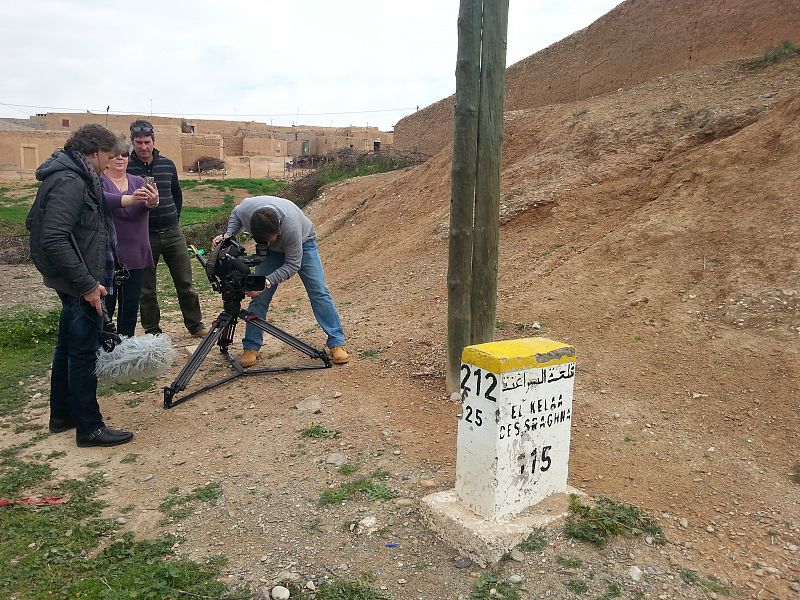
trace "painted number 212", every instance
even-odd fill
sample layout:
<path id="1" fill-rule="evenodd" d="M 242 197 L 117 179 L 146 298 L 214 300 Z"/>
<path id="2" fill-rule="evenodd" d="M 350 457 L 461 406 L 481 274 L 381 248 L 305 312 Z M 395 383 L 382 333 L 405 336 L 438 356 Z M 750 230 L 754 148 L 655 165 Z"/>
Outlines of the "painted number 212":
<path id="1" fill-rule="evenodd" d="M 475 393 L 480 398 L 483 382 L 485 389 L 484 394 L 484 398 L 494 402 L 498 400 L 492 394 L 497 385 L 497 379 L 496 375 L 490 372 L 484 372 L 477 367 L 474 372 L 471 371 L 470 366 L 466 364 L 462 364 L 461 369 L 462 375 L 461 388 L 464 393 L 468 394 L 472 391 L 468 384 L 469 384 L 472 375 L 474 375 L 475 387 Z"/>

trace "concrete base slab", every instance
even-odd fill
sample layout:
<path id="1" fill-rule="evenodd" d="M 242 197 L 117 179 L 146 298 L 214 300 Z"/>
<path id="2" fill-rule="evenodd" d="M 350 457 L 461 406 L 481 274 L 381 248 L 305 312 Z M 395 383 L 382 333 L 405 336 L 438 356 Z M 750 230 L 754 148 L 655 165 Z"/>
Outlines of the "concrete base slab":
<path id="1" fill-rule="evenodd" d="M 482 567 L 499 562 L 503 556 L 529 535 L 534 529 L 548 525 L 565 518 L 569 513 L 569 494 L 585 495 L 580 490 L 568 486 L 566 493 L 553 494 L 520 514 L 500 521 L 490 521 L 474 513 L 459 502 L 455 490 L 449 490 L 428 495 L 421 499 L 421 511 L 424 522 L 444 541 L 458 551 L 460 555 L 466 555 Z"/>

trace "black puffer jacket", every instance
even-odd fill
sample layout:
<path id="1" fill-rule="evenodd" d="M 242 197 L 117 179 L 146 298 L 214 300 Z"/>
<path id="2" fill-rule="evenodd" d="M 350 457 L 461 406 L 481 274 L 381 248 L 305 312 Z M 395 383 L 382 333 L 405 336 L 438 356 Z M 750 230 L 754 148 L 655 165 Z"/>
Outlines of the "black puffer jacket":
<path id="1" fill-rule="evenodd" d="M 47 286 L 74 297 L 81 297 L 95 289 L 100 282 L 106 285 L 107 259 L 108 247 L 112 242 L 108 231 L 113 232 L 113 218 L 102 197 L 102 192 L 95 188 L 92 178 L 65 152 L 57 152 L 37 169 L 35 177 L 42 182 L 25 224 L 31 233 L 31 255 Z"/>

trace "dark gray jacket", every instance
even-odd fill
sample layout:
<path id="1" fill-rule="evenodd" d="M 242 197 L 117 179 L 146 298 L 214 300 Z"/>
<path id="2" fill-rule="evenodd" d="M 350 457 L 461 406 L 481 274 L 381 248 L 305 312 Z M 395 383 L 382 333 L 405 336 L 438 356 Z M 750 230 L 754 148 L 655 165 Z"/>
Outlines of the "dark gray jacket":
<path id="1" fill-rule="evenodd" d="M 108 245 L 114 243 L 110 240 L 109 231 L 113 231 L 113 219 L 103 200 L 101 191 L 95 188 L 92 178 L 65 152 L 56 152 L 37 169 L 35 177 L 42 182 L 25 224 L 31 233 L 31 255 L 47 286 L 74 297 L 80 297 L 94 290 L 101 281 L 106 286 L 107 259 Z"/>

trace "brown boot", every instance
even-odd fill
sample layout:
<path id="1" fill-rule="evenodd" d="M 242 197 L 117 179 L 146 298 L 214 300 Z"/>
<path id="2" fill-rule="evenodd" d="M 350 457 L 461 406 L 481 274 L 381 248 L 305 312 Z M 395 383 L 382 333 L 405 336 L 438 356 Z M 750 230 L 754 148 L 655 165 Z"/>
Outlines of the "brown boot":
<path id="1" fill-rule="evenodd" d="M 239 358 L 239 362 L 241 366 L 247 368 L 251 367 L 256 364 L 259 359 L 261 355 L 259 351 L 253 350 L 245 350 Z"/>
<path id="2" fill-rule="evenodd" d="M 343 346 L 338 346 L 336 347 L 330 348 L 331 359 L 334 364 L 347 364 L 350 360 L 350 355 L 348 354 Z"/>

